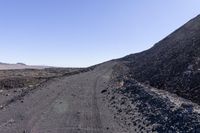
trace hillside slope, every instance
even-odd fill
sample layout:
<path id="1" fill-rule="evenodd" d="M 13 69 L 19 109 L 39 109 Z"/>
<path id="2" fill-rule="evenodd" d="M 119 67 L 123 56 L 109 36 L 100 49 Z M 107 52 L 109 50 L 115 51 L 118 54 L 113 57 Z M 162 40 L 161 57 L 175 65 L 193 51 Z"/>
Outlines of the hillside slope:
<path id="1" fill-rule="evenodd" d="M 200 104 L 200 100 L 199 96 L 200 90 L 200 34 L 200 15 L 195 18 L 191 20 L 187 23 L 171 34 L 156 44 L 150 49 L 146 51 L 139 53 L 130 55 L 120 59 L 123 63 L 127 65 L 130 69 L 129 74 L 130 77 L 139 81 L 160 89 L 163 89 L 176 94 L 199 104 Z"/>

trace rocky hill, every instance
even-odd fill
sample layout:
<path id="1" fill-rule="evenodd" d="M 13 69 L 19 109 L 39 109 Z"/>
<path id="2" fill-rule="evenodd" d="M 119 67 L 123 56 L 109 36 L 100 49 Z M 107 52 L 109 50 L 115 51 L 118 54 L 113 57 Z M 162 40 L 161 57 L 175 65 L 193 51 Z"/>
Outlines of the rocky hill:
<path id="1" fill-rule="evenodd" d="M 140 53 L 129 55 L 119 60 L 124 63 L 129 69 L 129 77 L 143 83 L 147 84 L 156 88 L 162 89 L 176 94 L 184 98 L 191 100 L 196 103 L 200 104 L 200 96 L 199 98 L 200 90 L 200 32 L 200 15 L 195 18 L 191 20 L 174 32 L 156 44 L 150 49 Z"/>

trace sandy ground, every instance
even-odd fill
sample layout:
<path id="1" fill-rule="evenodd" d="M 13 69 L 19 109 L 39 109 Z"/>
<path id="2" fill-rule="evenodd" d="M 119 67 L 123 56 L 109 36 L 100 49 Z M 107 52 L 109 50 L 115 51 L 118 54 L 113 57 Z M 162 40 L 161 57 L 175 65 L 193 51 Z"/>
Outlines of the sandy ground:
<path id="1" fill-rule="evenodd" d="M 68 77 L 58 78 L 60 79 L 55 79 L 46 83 L 43 86 L 36 89 L 32 92 L 25 96 L 24 98 L 13 103 L 8 106 L 0 111 L 0 133 L 123 133 L 123 130 L 121 126 L 119 126 L 114 117 L 104 102 L 103 96 L 100 91 L 104 90 L 107 86 L 108 81 L 109 82 L 112 71 L 112 69 L 115 64 L 114 62 L 110 62 L 99 66 L 92 71 L 87 72 Z"/>

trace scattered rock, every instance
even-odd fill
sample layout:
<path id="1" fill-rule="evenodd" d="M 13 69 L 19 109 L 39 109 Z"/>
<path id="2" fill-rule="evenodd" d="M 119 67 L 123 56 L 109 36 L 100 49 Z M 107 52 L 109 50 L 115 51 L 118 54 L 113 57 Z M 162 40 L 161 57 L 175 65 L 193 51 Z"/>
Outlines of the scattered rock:
<path id="1" fill-rule="evenodd" d="M 0 108 L 1 110 L 5 108 L 4 107 L 3 105 L 0 105 Z"/>
<path id="2" fill-rule="evenodd" d="M 101 93 L 106 93 L 108 91 L 106 90 L 102 90 Z"/>

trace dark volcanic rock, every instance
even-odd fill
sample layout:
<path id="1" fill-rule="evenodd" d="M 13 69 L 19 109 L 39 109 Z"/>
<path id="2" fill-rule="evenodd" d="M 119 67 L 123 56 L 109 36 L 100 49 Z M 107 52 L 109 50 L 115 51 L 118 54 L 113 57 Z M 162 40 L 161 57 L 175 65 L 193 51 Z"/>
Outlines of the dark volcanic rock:
<path id="1" fill-rule="evenodd" d="M 129 97 L 132 101 L 133 104 L 138 103 L 137 107 L 141 113 L 145 116 L 150 123 L 151 125 L 156 124 L 155 131 L 160 132 L 158 133 L 169 132 L 195 132 L 200 130 L 199 115 L 190 111 L 190 107 L 192 110 L 192 105 L 183 105 L 182 107 L 175 110 L 172 110 L 170 105 L 171 105 L 170 101 L 166 99 L 166 100 L 161 98 L 155 94 L 152 94 L 145 91 L 141 86 L 137 85 L 137 83 L 133 83 L 125 86 L 127 86 L 127 88 L 123 90 L 121 90 L 125 96 L 128 93 L 132 93 Z"/>
<path id="2" fill-rule="evenodd" d="M 110 97 L 110 107 L 114 108 L 117 116 L 121 116 L 120 120 L 125 121 L 123 119 L 128 120 L 129 124 L 125 123 L 125 124 L 129 125 L 137 130 L 134 132 L 141 132 L 140 129 L 144 132 L 148 132 L 169 133 L 196 133 L 200 132 L 200 121 L 199 106 L 188 101 L 189 100 L 180 99 L 176 96 L 172 96 L 179 99 L 173 99 L 171 94 L 166 91 L 159 91 L 159 94 L 157 89 L 143 85 L 135 80 L 124 79 L 124 85 L 120 87 L 112 86 L 107 90 L 111 92 L 106 96 Z M 198 106 L 198 111 L 194 111 L 197 109 Z"/>
<path id="3" fill-rule="evenodd" d="M 196 17 L 184 25 L 173 33 L 156 44 L 150 49 L 146 51 L 139 53 L 127 56 L 119 60 L 126 64 L 129 68 L 130 72 L 129 76 L 141 82 L 145 82 L 152 86 L 160 89 L 164 89 L 171 92 L 200 104 L 200 97 L 198 96 L 200 93 L 200 16 Z"/>

